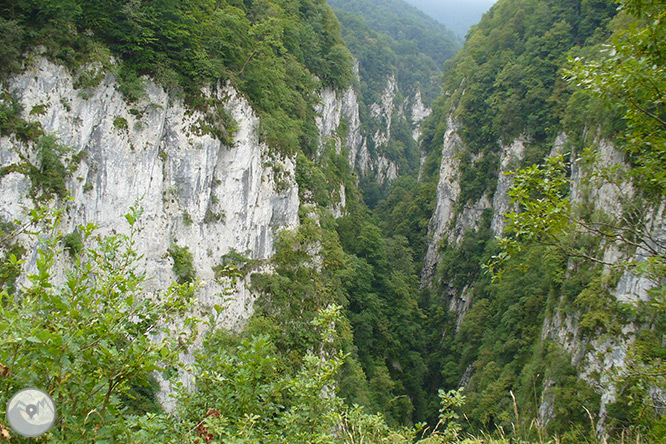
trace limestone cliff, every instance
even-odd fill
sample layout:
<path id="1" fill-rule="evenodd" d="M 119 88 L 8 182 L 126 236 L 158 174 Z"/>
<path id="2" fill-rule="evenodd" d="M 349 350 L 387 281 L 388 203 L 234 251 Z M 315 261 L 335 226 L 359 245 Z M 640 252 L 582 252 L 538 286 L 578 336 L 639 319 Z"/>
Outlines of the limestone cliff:
<path id="1" fill-rule="evenodd" d="M 442 245 L 459 248 L 467 230 L 478 230 L 483 210 L 492 210 L 490 229 L 494 237 L 501 237 L 506 226 L 505 213 L 516 210 L 508 194 L 512 176 L 505 174 L 518 168 L 527 149 L 533 142 L 522 136 L 506 146 L 500 146 L 498 182 L 492 186 L 494 193 L 486 192 L 479 200 L 461 203 L 461 154 L 466 148 L 460 135 L 460 124 L 451 116 L 443 138 L 435 209 L 428 228 L 428 247 L 421 278 L 421 285 L 435 290 L 442 303 L 453 313 L 456 332 L 473 304 L 472 293 L 475 282 L 471 282 L 463 288 L 454 289 L 438 276 L 438 264 L 442 258 Z M 586 308 L 581 309 L 563 296 L 544 314 L 541 329 L 541 341 L 551 341 L 566 351 L 580 379 L 584 380 L 600 396 L 599 411 L 594 412 L 598 436 L 604 435 L 608 406 L 616 400 L 616 377 L 625 371 L 630 348 L 639 330 L 646 327 L 632 321 L 620 325 L 612 335 L 602 328 L 583 331 L 580 324 Z M 570 200 L 574 206 L 613 216 L 624 213 L 623 203 L 635 193 L 630 183 L 625 182 L 617 184 L 600 181 L 601 174 L 592 172 L 569 141 L 566 134 L 561 133 L 554 140 L 549 155 L 569 152 L 572 160 L 570 175 Z M 614 242 L 604 241 L 601 245 L 604 268 L 603 274 L 611 299 L 630 311 L 641 301 L 648 301 L 650 290 L 660 284 L 644 276 L 638 276 L 625 268 L 619 273 L 613 266 L 627 260 L 641 261 L 653 254 L 639 243 L 634 253 L 628 257 Z M 627 168 L 623 154 L 606 140 L 598 139 L 591 141 L 597 154 L 595 168 L 601 171 L 616 171 Z M 643 229 L 649 248 L 658 250 L 666 244 L 664 210 L 663 205 L 648 211 Z M 554 382 L 546 378 L 541 389 L 538 420 L 542 427 L 553 417 L 555 401 Z M 654 392 L 655 405 L 664 405 L 664 393 Z M 565 279 L 573 278 L 577 272 L 570 263 Z M 463 386 L 470 380 L 471 365 L 463 377 Z M 614 280 L 609 277 L 616 272 Z"/>
<path id="2" fill-rule="evenodd" d="M 419 89 L 415 94 L 400 101 L 398 99 L 401 95 L 395 76 L 389 76 L 386 80 L 386 86 L 380 100 L 370 106 L 369 122 L 361 122 L 360 101 L 359 93 L 352 87 L 342 92 L 324 89 L 321 94 L 321 102 L 317 108 L 318 115 L 317 124 L 321 135 L 320 144 L 320 154 L 328 138 L 334 137 L 338 152 L 345 147 L 351 167 L 363 175 L 371 177 L 380 183 L 390 182 L 396 179 L 400 173 L 398 163 L 386 155 L 384 151 L 392 136 L 391 129 L 395 119 L 405 119 L 411 129 L 413 141 L 417 142 L 420 136 L 420 124 L 432 111 L 424 104 Z M 358 77 L 358 68 L 355 73 Z M 369 149 L 369 143 L 373 148 Z"/>
<path id="3" fill-rule="evenodd" d="M 207 93 L 223 100 L 225 110 L 235 121 L 236 129 L 232 144 L 228 146 L 197 129 L 204 116 L 185 107 L 181 100 L 171 96 L 163 89 L 150 81 L 146 82 L 146 95 L 141 101 L 130 105 L 124 100 L 112 75 L 105 76 L 98 86 L 85 90 L 75 90 L 73 76 L 64 68 L 41 59 L 26 71 L 8 82 L 7 90 L 23 104 L 25 119 L 39 121 L 46 133 L 53 135 L 81 160 L 66 184 L 73 201 L 64 203 L 66 210 L 62 233 L 70 233 L 79 224 L 91 222 L 99 226 L 102 233 L 127 230 L 123 217 L 131 205 L 139 204 L 144 210 L 137 242 L 138 251 L 145 257 L 148 290 L 165 288 L 175 278 L 167 249 L 173 244 L 188 248 L 193 255 L 196 274 L 204 282 L 198 296 L 202 305 L 222 304 L 225 284 L 216 281 L 212 267 L 219 263 L 220 257 L 233 249 L 258 260 L 271 257 L 276 231 L 298 224 L 298 191 L 294 178 L 294 163 L 291 159 L 277 157 L 257 138 L 258 119 L 245 99 L 231 88 L 221 87 Z M 10 173 L 0 181 L 0 216 L 6 220 L 18 219 L 33 205 L 29 197 L 30 181 L 20 173 Z M 222 325 L 237 329 L 251 313 L 253 297 L 240 282 L 231 298 L 227 298 Z M 31 156 L 30 146 L 4 136 L 0 142 L 0 156 L 3 166 L 19 161 L 19 153 Z M 43 112 L 31 113 L 36 106 Z"/>

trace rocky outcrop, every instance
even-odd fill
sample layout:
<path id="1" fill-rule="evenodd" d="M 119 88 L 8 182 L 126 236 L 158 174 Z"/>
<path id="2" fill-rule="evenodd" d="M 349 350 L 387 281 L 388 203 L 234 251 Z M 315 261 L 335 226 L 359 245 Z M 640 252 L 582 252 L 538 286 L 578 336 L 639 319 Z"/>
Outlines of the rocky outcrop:
<path id="1" fill-rule="evenodd" d="M 517 168 L 524 154 L 526 141 L 524 138 L 517 138 L 511 145 L 502 147 L 500 159 L 500 166 L 496 190 L 492 200 L 493 218 L 491 224 L 491 230 L 497 236 L 501 236 L 504 232 L 506 223 L 505 214 L 515 209 L 511 202 L 508 193 L 511 183 L 511 173 Z"/>
<path id="2" fill-rule="evenodd" d="M 399 90 L 395 76 L 388 76 L 385 89 L 379 101 L 370 106 L 370 117 L 375 124 L 375 128 L 371 134 L 364 134 L 361 125 L 359 96 L 353 86 L 342 92 L 329 89 L 322 90 L 320 103 L 315 108 L 317 115 L 316 121 L 320 134 L 319 155 L 323 152 L 325 145 L 333 138 L 337 151 L 346 150 L 350 165 L 361 174 L 370 176 L 380 183 L 392 181 L 399 177 L 398 164 L 383 154 L 383 148 L 388 144 L 391 137 L 391 126 L 395 117 L 409 119 L 415 141 L 420 137 L 420 124 L 431 112 L 425 105 L 418 90 L 412 98 L 406 99 L 405 103 L 409 105 L 410 115 L 406 116 L 403 108 L 405 104 L 395 103 Z M 371 150 L 368 146 L 369 142 L 375 148 Z"/>
<path id="3" fill-rule="evenodd" d="M 494 196 L 483 195 L 477 202 L 460 205 L 460 153 L 466 148 L 458 133 L 460 125 L 450 117 L 447 130 L 444 134 L 435 209 L 429 225 L 429 243 L 422 274 L 422 287 L 431 286 L 441 291 L 442 302 L 456 315 L 456 327 L 459 328 L 472 303 L 471 296 L 474 282 L 455 292 L 450 290 L 446 282 L 435 282 L 441 245 L 458 246 L 466 230 L 477 229 L 481 213 L 488 208 L 492 209 L 493 216 L 490 227 L 494 236 L 501 236 L 506 227 L 505 214 L 516 209 L 508 194 L 511 184 L 511 172 L 519 166 L 530 141 L 522 136 L 501 149 L 499 171 Z M 620 326 L 620 333 L 611 335 L 601 332 L 582 332 L 580 324 L 584 313 L 572 306 L 570 301 L 561 300 L 545 317 L 541 330 L 541 340 L 554 342 L 567 352 L 580 378 L 590 384 L 600 396 L 600 411 L 595 413 L 598 436 L 604 435 L 607 406 L 616 400 L 615 377 L 625 371 L 630 348 L 637 331 L 644 327 L 633 322 Z M 629 182 L 613 183 L 599 178 L 610 177 L 626 169 L 622 153 L 606 140 L 594 140 L 596 174 L 576 153 L 572 153 L 571 187 L 570 198 L 573 205 L 609 215 L 623 215 L 623 204 L 635 193 Z M 638 248 L 628 258 L 614 242 L 602 242 L 603 261 L 608 264 L 606 274 L 611 272 L 610 265 L 625 261 L 641 261 L 666 247 L 666 225 L 663 206 L 647 211 L 644 228 L 647 245 Z M 659 283 L 625 269 L 608 291 L 612 300 L 620 304 L 635 306 L 650 299 L 649 291 Z M 554 381 L 546 379 L 542 388 L 541 402 L 538 411 L 539 426 L 545 426 L 554 415 L 555 397 L 553 390 Z M 556 137 L 550 155 L 570 151 L 567 135 L 563 133 Z M 655 392 L 656 402 L 666 404 L 666 396 Z"/>
<path id="4" fill-rule="evenodd" d="M 371 105 L 370 110 L 371 117 L 378 122 L 378 127 L 372 136 L 375 146 L 386 145 L 391 137 L 391 129 L 392 117 L 396 108 L 395 103 L 395 99 L 397 88 L 397 82 L 394 76 L 392 75 L 388 77 L 386 87 L 382 94 L 379 102 Z"/>
<path id="5" fill-rule="evenodd" d="M 431 109 L 426 106 L 423 102 L 420 90 L 417 90 L 411 102 L 410 107 L 410 120 L 414 127 L 413 131 L 412 136 L 415 141 L 419 141 L 421 134 L 420 125 L 426 117 L 428 117 L 431 113 Z"/>
<path id="6" fill-rule="evenodd" d="M 277 156 L 258 140 L 258 119 L 248 103 L 230 87 L 220 87 L 208 93 L 222 99 L 225 111 L 232 116 L 236 126 L 233 142 L 228 146 L 200 130 L 203 114 L 189 109 L 154 83 L 146 81 L 146 97 L 131 105 L 124 100 L 112 75 L 106 75 L 98 86 L 84 91 L 73 88 L 74 80 L 65 68 L 41 59 L 27 71 L 8 82 L 6 89 L 24 105 L 24 117 L 40 122 L 46 132 L 53 135 L 82 159 L 66 185 L 73 199 L 68 204 L 62 232 L 71 232 L 79 224 L 91 222 L 99 226 L 102 233 L 127 231 L 123 216 L 135 202 L 144 209 L 137 241 L 138 252 L 144 256 L 148 290 L 166 288 L 175 278 L 167 249 L 173 244 L 188 248 L 192 254 L 197 275 L 204 283 L 198 293 L 199 302 L 206 306 L 227 305 L 220 324 L 230 328 L 239 328 L 252 312 L 253 295 L 240 283 L 231 296 L 222 297 L 226 285 L 216 281 L 212 267 L 219 263 L 220 257 L 233 249 L 255 259 L 268 259 L 272 254 L 275 235 L 281 229 L 298 224 L 298 192 L 294 177 L 294 161 Z M 18 173 L 11 173 L 0 181 L 0 216 L 10 220 L 22 217 L 23 205 L 30 206 L 28 178 Z M 17 150 L 29 151 L 28 147 L 4 136 L 0 142 L 0 160 L 5 165 L 17 160 Z M 44 112 L 30 113 L 37 106 Z"/>
<path id="7" fill-rule="evenodd" d="M 579 377 L 595 388 L 600 397 L 600 408 L 596 425 L 598 436 L 604 436 L 608 405 L 615 402 L 617 396 L 616 379 L 625 373 L 630 352 L 636 333 L 643 328 L 651 328 L 632 321 L 621 326 L 616 334 L 607 334 L 600 330 L 583 335 L 580 328 L 581 312 L 575 310 L 557 309 L 544 320 L 541 337 L 553 341 L 569 353 L 573 365 L 577 368 Z M 611 216 L 623 214 L 623 203 L 635 193 L 630 182 L 597 181 L 589 166 L 579 157 L 572 165 L 571 180 L 571 200 L 574 205 L 588 205 L 595 211 Z M 603 261 L 607 264 L 604 273 L 611 273 L 612 265 L 625 261 L 642 262 L 657 251 L 663 256 L 666 237 L 664 210 L 663 205 L 647 212 L 645 216 L 644 234 L 648 245 L 640 243 L 630 258 L 613 242 L 603 243 Z M 613 286 L 607 289 L 612 300 L 628 309 L 635 308 L 642 302 L 648 302 L 651 298 L 649 292 L 660 284 L 646 276 L 637 274 L 626 268 Z M 626 169 L 623 154 L 606 140 L 595 140 L 595 170 L 610 175 Z M 552 416 L 553 396 L 544 396 L 540 412 L 546 412 L 540 420 L 545 424 Z M 666 404 L 666 396 L 654 391 L 655 404 Z M 545 385 L 544 394 L 549 390 Z"/>
<path id="8" fill-rule="evenodd" d="M 451 235 L 450 227 L 455 215 L 455 206 L 460 193 L 460 187 L 458 176 L 460 162 L 456 155 L 463 149 L 463 142 L 458 133 L 458 124 L 450 116 L 447 123 L 447 130 L 443 138 L 442 155 L 439 172 L 439 179 L 436 192 L 436 206 L 428 228 L 428 247 L 422 270 L 422 286 L 430 284 L 435 274 L 439 254 L 438 251 L 443 240 Z"/>
<path id="9" fill-rule="evenodd" d="M 483 212 L 488 209 L 494 210 L 491 228 L 495 236 L 501 236 L 505 226 L 504 214 L 511 209 L 510 198 L 508 194 L 511 179 L 509 173 L 518 166 L 525 149 L 525 139 L 521 136 L 507 146 L 502 146 L 497 187 L 492 197 L 485 193 L 475 202 L 460 204 L 459 199 L 461 187 L 460 180 L 460 155 L 465 148 L 464 143 L 459 134 L 459 124 L 450 116 L 447 122 L 447 130 L 444 134 L 438 184 L 436 194 L 436 206 L 428 228 L 428 247 L 422 271 L 422 287 L 430 284 L 434 276 L 441 246 L 444 240 L 450 245 L 457 245 L 461 242 L 466 229 L 478 229 Z M 468 302 L 461 306 L 468 307 Z"/>

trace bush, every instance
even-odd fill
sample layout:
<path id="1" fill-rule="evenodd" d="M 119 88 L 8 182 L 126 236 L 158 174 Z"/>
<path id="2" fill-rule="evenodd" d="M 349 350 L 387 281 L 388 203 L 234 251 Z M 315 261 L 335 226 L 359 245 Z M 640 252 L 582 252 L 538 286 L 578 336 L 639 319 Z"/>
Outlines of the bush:
<path id="1" fill-rule="evenodd" d="M 116 129 L 123 130 L 128 129 L 128 123 L 126 119 L 122 117 L 116 117 L 113 122 L 114 126 Z"/>
<path id="2" fill-rule="evenodd" d="M 9 395 L 24 387 L 38 387 L 50 393 L 57 404 L 57 422 L 42 442 L 132 442 L 128 425 L 131 420 L 130 414 L 140 414 L 149 409 L 150 405 L 126 405 L 126 399 L 137 395 L 136 386 L 149 386 L 154 371 L 177 365 L 181 344 L 188 344 L 188 338 L 164 327 L 174 325 L 167 320 L 184 314 L 189 307 L 192 293 L 183 287 L 174 286 L 160 293 L 146 294 L 142 288 L 145 274 L 138 271 L 140 256 L 136 253 L 133 237 L 137 230 L 133 226 L 131 234 L 99 238 L 94 235 L 94 228 L 91 224 L 80 228 L 84 238 L 91 243 L 84 261 L 81 256 L 66 266 L 65 274 L 56 271 L 60 250 L 57 243 L 62 240 L 51 228 L 39 236 L 42 241 L 36 260 L 36 272 L 25 277 L 31 286 L 22 286 L 17 297 L 11 297 L 5 289 L 0 289 L 0 373 L 0 416 L 4 417 Z M 45 225 L 52 217 L 57 225 L 57 215 L 41 213 Z M 0 435 L 11 440 L 4 426 L 0 422 Z M 137 211 L 126 216 L 130 222 L 136 222 Z"/>
<path id="3" fill-rule="evenodd" d="M 63 237 L 63 242 L 65 250 L 69 253 L 71 257 L 75 257 L 79 255 L 83 250 L 84 246 L 83 239 L 79 231 L 73 231 L 73 232 Z"/>
<path id="4" fill-rule="evenodd" d="M 179 284 L 192 283 L 196 280 L 196 274 L 193 263 L 193 257 L 188 247 L 181 247 L 175 244 L 173 244 L 168 250 L 169 253 L 174 261 L 173 270 L 177 277 L 177 281 Z"/>
<path id="5" fill-rule="evenodd" d="M 36 148 L 41 165 L 38 167 L 31 166 L 29 174 L 32 184 L 34 193 L 36 189 L 41 190 L 45 198 L 55 195 L 59 198 L 63 198 L 67 195 L 66 179 L 68 176 L 68 171 L 62 161 L 62 156 L 67 150 L 67 148 L 59 144 L 54 136 L 42 136 L 36 145 Z"/>

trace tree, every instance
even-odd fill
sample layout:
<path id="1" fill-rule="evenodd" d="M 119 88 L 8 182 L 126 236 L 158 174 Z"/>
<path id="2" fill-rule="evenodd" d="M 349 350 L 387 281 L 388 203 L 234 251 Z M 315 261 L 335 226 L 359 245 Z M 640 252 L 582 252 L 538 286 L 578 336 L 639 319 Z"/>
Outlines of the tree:
<path id="1" fill-rule="evenodd" d="M 566 171 L 569 166 L 562 155 L 549 158 L 544 165 L 525 168 L 516 173 L 510 194 L 521 210 L 508 214 L 507 236 L 499 242 L 503 250 L 488 263 L 496 277 L 501 277 L 501 270 L 529 246 L 542 245 L 559 250 L 567 258 L 599 264 L 607 270 L 647 277 L 653 283 L 648 300 L 622 306 L 627 316 L 641 328 L 629 350 L 625 368 L 615 375 L 620 400 L 623 420 L 619 425 L 630 432 L 645 434 L 654 439 L 663 438 L 664 430 L 660 409 L 664 401 L 660 395 L 666 388 L 666 355 L 661 337 L 666 331 L 666 320 L 663 315 L 666 305 L 666 243 L 656 232 L 664 216 L 660 208 L 666 195 L 666 24 L 666 12 L 663 1 L 624 0 L 620 7 L 625 13 L 616 22 L 627 24 L 617 30 L 596 58 L 573 58 L 565 76 L 568 81 L 605 103 L 607 107 L 619 110 L 627 127 L 614 142 L 626 155 L 627 163 L 609 163 L 590 147 L 575 161 L 583 177 L 577 185 L 610 190 L 614 207 L 609 212 L 580 195 L 572 196 L 573 182 Z M 591 334 L 598 330 L 598 322 L 612 315 L 605 310 L 582 317 L 581 325 L 591 326 Z M 603 252 L 610 246 L 620 250 L 621 260 L 606 260 Z M 580 293 L 576 301 L 590 300 L 587 290 Z M 524 266 L 513 261 L 512 266 Z"/>
<path id="2" fill-rule="evenodd" d="M 566 72 L 569 81 L 587 90 L 605 101 L 608 106 L 619 107 L 628 126 L 623 138 L 626 143 L 625 149 L 637 167 L 632 170 L 631 177 L 647 192 L 661 199 L 666 193 L 666 116 L 666 10 L 662 0 L 623 0 L 620 8 L 635 18 L 627 27 L 617 30 L 611 42 L 604 47 L 601 56 L 591 60 L 580 58 L 572 60 L 573 67 Z"/>
<path id="3" fill-rule="evenodd" d="M 178 364 L 178 354 L 189 341 L 186 332 L 193 320 L 186 318 L 182 330 L 169 332 L 166 327 L 168 319 L 183 315 L 189 307 L 194 287 L 189 285 L 174 285 L 165 291 L 148 295 L 142 288 L 145 275 L 139 267 L 141 259 L 133 246 L 140 210 L 133 208 L 125 217 L 130 225 L 130 234 L 99 238 L 94 235 L 95 227 L 91 224 L 78 228 L 86 245 L 71 262 L 63 258 L 62 236 L 56 229 L 60 221 L 59 213 L 39 216 L 36 221 L 47 225 L 46 229 L 32 235 L 39 243 L 35 272 L 22 276 L 24 284 L 11 296 L 5 288 L 0 289 L 0 378 L 0 413 L 3 418 L 8 396 L 25 387 L 38 387 L 49 393 L 57 405 L 57 421 L 47 437 L 62 442 L 74 442 L 109 439 L 126 435 L 128 405 L 122 401 L 132 396 L 131 385 L 148 386 L 152 373 Z M 12 267 L 19 269 L 25 264 L 12 255 L 7 260 Z M 58 272 L 56 265 L 60 260 L 68 263 L 63 274 Z"/>

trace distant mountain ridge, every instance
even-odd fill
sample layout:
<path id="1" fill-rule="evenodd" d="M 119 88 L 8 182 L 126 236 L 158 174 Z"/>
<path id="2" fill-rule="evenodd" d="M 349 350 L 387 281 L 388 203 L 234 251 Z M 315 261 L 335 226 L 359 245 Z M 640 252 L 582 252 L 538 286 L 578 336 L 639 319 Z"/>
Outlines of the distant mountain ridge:
<path id="1" fill-rule="evenodd" d="M 415 7 L 401 0 L 328 0 L 329 5 L 335 9 L 340 9 L 354 14 L 362 18 L 372 30 L 389 36 L 398 41 L 407 41 L 414 42 L 420 51 L 428 55 L 440 66 L 446 60 L 454 56 L 461 46 L 460 40 L 452 31 L 442 24 Z"/>

